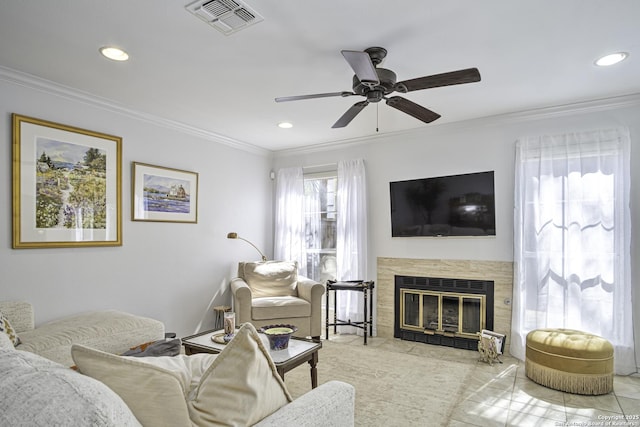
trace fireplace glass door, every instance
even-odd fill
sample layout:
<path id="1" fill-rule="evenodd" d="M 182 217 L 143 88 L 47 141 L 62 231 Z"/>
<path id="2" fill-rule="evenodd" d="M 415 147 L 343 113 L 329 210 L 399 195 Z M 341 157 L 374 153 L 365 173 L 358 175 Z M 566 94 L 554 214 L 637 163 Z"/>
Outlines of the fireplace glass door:
<path id="1" fill-rule="evenodd" d="M 423 291 L 412 289 L 401 289 L 401 297 L 402 328 L 417 331 L 422 331 L 426 334 L 438 334 L 450 336 L 477 336 L 485 326 L 486 313 L 485 308 L 485 295 L 480 295 L 444 292 Z"/>
<path id="2" fill-rule="evenodd" d="M 485 328 L 481 315 L 482 309 L 482 301 L 476 297 L 462 297 L 462 313 L 463 313 L 461 325 L 461 333 L 476 334 Z"/>
<path id="3" fill-rule="evenodd" d="M 430 294 L 422 294 L 423 308 L 423 323 L 422 325 L 424 329 L 433 330 L 439 330 L 439 311 L 440 299 L 438 295 Z"/>

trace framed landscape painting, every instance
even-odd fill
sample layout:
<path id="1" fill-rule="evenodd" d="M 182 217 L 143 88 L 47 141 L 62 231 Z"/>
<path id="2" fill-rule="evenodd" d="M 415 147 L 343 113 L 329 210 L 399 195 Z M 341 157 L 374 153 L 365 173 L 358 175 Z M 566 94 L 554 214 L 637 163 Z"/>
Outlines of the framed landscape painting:
<path id="1" fill-rule="evenodd" d="M 147 221 L 197 223 L 198 181 L 198 173 L 135 162 L 133 162 L 132 183 L 133 187 L 132 196 L 132 221 Z"/>
<path id="2" fill-rule="evenodd" d="M 12 114 L 13 142 L 13 248 L 81 247 L 86 246 L 122 246 L 121 207 L 121 152 L 122 138 L 20 115 Z"/>

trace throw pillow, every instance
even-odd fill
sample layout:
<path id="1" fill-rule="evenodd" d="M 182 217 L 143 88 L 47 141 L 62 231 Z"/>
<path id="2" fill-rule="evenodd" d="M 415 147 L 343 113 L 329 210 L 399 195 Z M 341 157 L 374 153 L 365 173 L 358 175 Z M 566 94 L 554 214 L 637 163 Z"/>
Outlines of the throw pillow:
<path id="1" fill-rule="evenodd" d="M 7 335 L 14 346 L 18 346 L 21 342 L 15 330 L 11 325 L 8 318 L 0 311 L 0 333 L 3 333 Z"/>
<path id="2" fill-rule="evenodd" d="M 185 398 L 191 385 L 191 370 L 184 360 L 187 356 L 179 357 L 157 357 L 143 358 L 118 356 L 80 345 L 74 344 L 71 348 L 72 357 L 79 371 L 102 382 L 114 391 L 125 401 L 136 417 L 143 425 L 156 426 L 180 426 L 189 424 L 189 416 Z M 165 362 L 156 364 L 146 363 L 150 359 L 159 359 Z"/>
<path id="3" fill-rule="evenodd" d="M 296 288 L 298 277 L 297 275 L 298 265 L 296 261 L 267 261 L 265 262 L 249 262 L 243 263 L 243 269 L 242 274 L 245 281 L 251 289 L 253 298 L 283 296 L 297 296 Z"/>
<path id="4" fill-rule="evenodd" d="M 273 361 L 252 324 L 246 322 L 203 374 L 199 385 L 190 396 L 188 403 L 191 419 L 195 425 L 203 425 L 246 426 L 255 424 L 291 401 L 292 399 L 277 371 Z"/>

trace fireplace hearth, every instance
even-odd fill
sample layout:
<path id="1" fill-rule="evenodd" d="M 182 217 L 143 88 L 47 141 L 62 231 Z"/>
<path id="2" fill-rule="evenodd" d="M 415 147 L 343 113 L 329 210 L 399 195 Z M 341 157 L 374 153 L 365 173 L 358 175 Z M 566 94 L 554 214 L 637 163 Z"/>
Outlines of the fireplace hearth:
<path id="1" fill-rule="evenodd" d="M 447 278 L 406 276 L 395 275 L 395 314 L 394 337 L 406 340 L 472 350 L 476 350 L 481 329 L 493 329 L 494 281 Z"/>

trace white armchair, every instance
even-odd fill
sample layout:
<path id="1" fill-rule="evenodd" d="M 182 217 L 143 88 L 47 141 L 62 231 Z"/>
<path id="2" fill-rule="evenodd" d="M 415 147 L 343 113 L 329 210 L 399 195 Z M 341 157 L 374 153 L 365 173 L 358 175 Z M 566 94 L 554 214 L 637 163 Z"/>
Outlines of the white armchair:
<path id="1" fill-rule="evenodd" d="M 300 337 L 311 337 L 319 341 L 322 329 L 321 319 L 322 309 L 322 296 L 325 291 L 324 285 L 303 276 L 298 276 L 298 264 L 294 261 L 267 261 L 263 262 L 240 262 L 238 269 L 238 277 L 232 280 L 231 287 L 237 324 L 252 323 L 256 328 L 272 324 L 293 324 L 299 328 L 294 335 Z"/>

